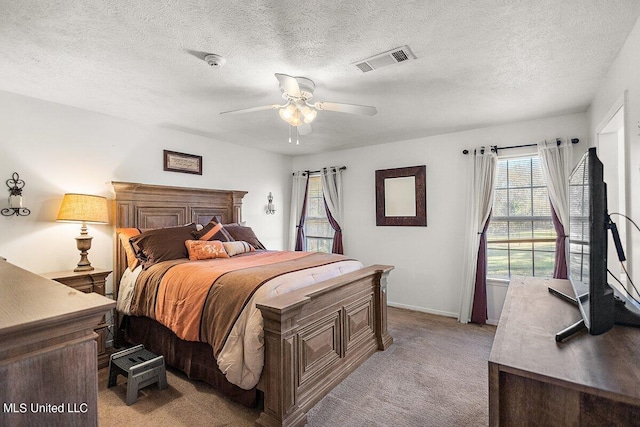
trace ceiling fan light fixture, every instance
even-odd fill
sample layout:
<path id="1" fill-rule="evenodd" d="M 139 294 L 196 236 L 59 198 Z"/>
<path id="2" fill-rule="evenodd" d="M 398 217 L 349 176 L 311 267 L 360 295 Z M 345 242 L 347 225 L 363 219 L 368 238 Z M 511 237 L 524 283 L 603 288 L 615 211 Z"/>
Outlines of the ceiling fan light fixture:
<path id="1" fill-rule="evenodd" d="M 303 123 L 300 117 L 300 114 L 297 110 L 292 117 L 288 120 L 287 121 L 289 124 L 296 127 L 301 125 Z"/>
<path id="2" fill-rule="evenodd" d="M 289 103 L 283 108 L 279 109 L 279 114 L 282 120 L 294 126 L 298 126 L 293 123 L 301 122 L 299 118 L 299 110 L 297 106 L 293 103 Z"/>
<path id="3" fill-rule="evenodd" d="M 283 120 L 286 122 L 288 122 L 289 121 L 291 117 L 291 113 L 285 108 L 283 108 L 279 110 L 279 114 L 282 120 Z"/>
<path id="4" fill-rule="evenodd" d="M 304 105 L 305 106 L 299 107 L 300 112 L 305 116 L 309 114 L 311 110 L 308 106 Z"/>
<path id="5" fill-rule="evenodd" d="M 294 116 L 298 109 L 297 105 L 293 104 L 295 103 L 290 103 L 285 109 L 287 110 L 290 115 L 290 116 Z"/>
<path id="6" fill-rule="evenodd" d="M 310 108 L 306 106 L 302 108 L 302 113 L 304 117 L 304 123 L 310 123 L 315 119 L 317 115 L 317 111 L 314 109 Z"/>
<path id="7" fill-rule="evenodd" d="M 287 106 L 280 109 L 279 112 L 281 119 L 290 125 L 296 127 L 302 125 L 304 121 L 304 123 L 310 123 L 315 117 L 315 111 L 306 106 L 300 107 L 298 103 L 291 102 Z"/>

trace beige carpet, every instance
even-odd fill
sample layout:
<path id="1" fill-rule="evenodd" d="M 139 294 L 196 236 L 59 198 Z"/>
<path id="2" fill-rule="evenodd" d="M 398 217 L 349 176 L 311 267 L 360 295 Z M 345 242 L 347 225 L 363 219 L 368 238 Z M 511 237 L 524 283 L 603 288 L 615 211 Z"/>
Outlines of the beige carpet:
<path id="1" fill-rule="evenodd" d="M 377 352 L 308 412 L 308 425 L 312 427 L 327 426 L 488 426 L 488 401 L 487 364 L 495 328 L 490 326 L 462 325 L 454 319 L 399 309 L 390 308 L 388 317 L 390 334 L 394 337 L 394 344 L 384 352 Z M 99 418 L 101 427 L 116 426 L 251 426 L 260 413 L 258 408 L 249 409 L 227 400 L 206 384 L 189 380 L 180 372 L 167 370 L 169 389 L 159 390 L 154 384 L 142 390 L 136 403 L 130 406 L 125 403 L 126 379 L 120 376 L 116 387 L 107 390 L 107 369 L 99 372 Z"/>

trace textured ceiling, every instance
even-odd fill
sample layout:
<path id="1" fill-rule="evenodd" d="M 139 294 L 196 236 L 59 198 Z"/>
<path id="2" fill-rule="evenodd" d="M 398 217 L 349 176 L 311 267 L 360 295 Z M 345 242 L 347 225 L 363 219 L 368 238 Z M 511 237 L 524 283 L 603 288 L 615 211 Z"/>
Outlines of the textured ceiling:
<path id="1" fill-rule="evenodd" d="M 639 0 L 353 0 L 304 2 L 288 0 L 258 1 L 216 0 L 171 1 L 33 0 L 0 0 L 0 89 L 158 126 L 162 126 L 289 155 L 296 155 L 401 140 L 521 120 L 585 111 L 600 83 L 640 14 Z M 377 106 L 378 114 L 371 117 L 320 111 L 311 134 L 301 138 L 301 146 L 287 144 L 288 127 L 272 109 L 243 115 L 218 115 L 223 111 L 283 102 L 274 72 L 307 77 L 316 82 L 315 100 Z M 352 63 L 406 44 L 419 59 L 362 74 Z M 205 53 L 218 53 L 228 60 L 223 68 L 212 68 L 201 59 Z"/>

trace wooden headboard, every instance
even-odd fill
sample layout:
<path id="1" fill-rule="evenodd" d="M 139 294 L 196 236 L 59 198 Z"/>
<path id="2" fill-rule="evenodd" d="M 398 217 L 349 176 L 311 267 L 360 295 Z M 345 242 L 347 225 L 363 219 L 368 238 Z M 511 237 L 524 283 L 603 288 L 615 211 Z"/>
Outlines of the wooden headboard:
<path id="1" fill-rule="evenodd" d="M 115 223 L 117 228 L 159 228 L 182 225 L 193 222 L 205 225 L 214 217 L 218 217 L 224 223 L 241 222 L 242 199 L 247 192 L 241 191 L 190 188 L 155 185 L 125 182 L 112 182 L 115 192 Z M 118 238 L 115 238 L 115 250 L 113 286 L 114 298 L 117 298 L 118 289 L 120 278 L 126 267 L 126 256 Z"/>

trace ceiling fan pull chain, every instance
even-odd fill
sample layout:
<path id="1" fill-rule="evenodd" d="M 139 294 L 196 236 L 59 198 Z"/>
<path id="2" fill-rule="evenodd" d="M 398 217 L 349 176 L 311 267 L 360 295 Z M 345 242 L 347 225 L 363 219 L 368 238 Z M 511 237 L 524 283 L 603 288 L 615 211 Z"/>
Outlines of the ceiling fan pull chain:
<path id="1" fill-rule="evenodd" d="M 291 140 L 291 126 L 292 128 L 291 124 L 288 129 L 289 132 L 289 136 L 288 141 L 290 145 L 292 141 Z"/>
<path id="2" fill-rule="evenodd" d="M 298 127 L 294 128 L 296 129 L 296 145 L 299 145 L 299 138 Z"/>

